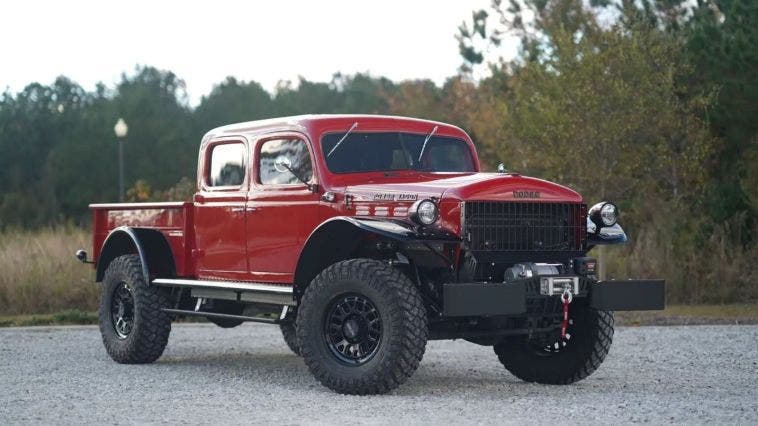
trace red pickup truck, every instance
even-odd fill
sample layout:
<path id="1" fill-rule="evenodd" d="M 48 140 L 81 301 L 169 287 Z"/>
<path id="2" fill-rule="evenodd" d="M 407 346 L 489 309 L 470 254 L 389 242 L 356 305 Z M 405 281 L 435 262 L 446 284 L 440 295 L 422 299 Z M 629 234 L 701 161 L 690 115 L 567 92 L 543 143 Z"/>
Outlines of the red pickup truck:
<path id="1" fill-rule="evenodd" d="M 617 222 L 618 210 L 611 202 L 601 202 L 588 209 L 580 195 L 567 187 L 500 169 L 495 173 L 482 173 L 473 142 L 461 128 L 439 122 L 399 117 L 360 115 L 311 115 L 233 124 L 207 132 L 199 149 L 197 191 L 191 203 L 92 204 L 94 230 L 92 262 L 81 249 L 76 257 L 95 266 L 97 282 L 101 282 L 100 328 L 107 353 L 118 363 L 150 363 L 162 355 L 175 317 L 202 316 L 222 327 L 233 327 L 247 320 L 278 324 L 289 347 L 304 359 L 313 374 L 323 384 L 342 394 L 385 393 L 406 381 L 419 366 L 428 339 L 463 339 L 492 348 L 506 369 L 526 381 L 563 385 L 583 379 L 597 369 L 609 350 L 614 329 L 613 310 L 663 309 L 665 292 L 663 280 L 598 281 L 596 260 L 586 254 L 595 245 L 624 243 L 628 237 Z"/>

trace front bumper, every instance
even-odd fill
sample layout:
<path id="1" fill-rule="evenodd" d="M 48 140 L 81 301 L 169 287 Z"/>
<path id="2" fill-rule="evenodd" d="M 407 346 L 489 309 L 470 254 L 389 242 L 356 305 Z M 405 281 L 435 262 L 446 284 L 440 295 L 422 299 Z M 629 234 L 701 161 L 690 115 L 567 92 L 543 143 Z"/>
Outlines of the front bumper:
<path id="1" fill-rule="evenodd" d="M 539 278 L 528 280 L 521 280 L 508 283 L 451 283 L 443 285 L 443 317 L 518 315 L 527 313 L 527 298 L 558 298 L 558 295 L 552 296 L 539 294 Z M 640 310 L 662 310 L 665 306 L 665 281 L 657 279 L 647 280 L 627 280 L 595 281 L 581 277 L 581 290 L 576 298 L 588 298 L 590 306 L 599 310 L 625 311 Z"/>

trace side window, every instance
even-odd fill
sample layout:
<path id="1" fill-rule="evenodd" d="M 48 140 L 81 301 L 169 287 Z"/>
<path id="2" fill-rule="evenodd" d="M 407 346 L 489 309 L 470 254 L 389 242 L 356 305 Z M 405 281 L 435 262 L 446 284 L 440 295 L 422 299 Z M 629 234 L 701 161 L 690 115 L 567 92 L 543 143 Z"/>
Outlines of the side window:
<path id="1" fill-rule="evenodd" d="M 313 176 L 310 154 L 306 143 L 300 139 L 272 139 L 264 142 L 261 146 L 259 160 L 259 175 L 260 183 L 265 185 L 290 184 L 299 184 L 303 181 L 309 182 Z"/>
<path id="2" fill-rule="evenodd" d="M 246 154 L 245 145 L 241 143 L 228 143 L 213 146 L 210 155 L 210 169 L 208 177 L 208 184 L 213 187 L 230 186 L 239 186 L 243 183 L 245 175 L 245 164 Z"/>

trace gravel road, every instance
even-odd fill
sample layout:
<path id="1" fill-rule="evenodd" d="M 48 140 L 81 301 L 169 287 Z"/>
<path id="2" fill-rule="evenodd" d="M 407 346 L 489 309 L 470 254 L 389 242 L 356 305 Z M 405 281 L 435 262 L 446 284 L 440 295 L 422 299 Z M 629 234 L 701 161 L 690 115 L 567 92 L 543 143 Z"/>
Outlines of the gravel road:
<path id="1" fill-rule="evenodd" d="M 617 328 L 614 344 L 603 366 L 591 377 L 571 386 L 550 386 L 522 383 L 502 368 L 491 349 L 462 341 L 430 341 L 421 367 L 406 384 L 388 395 L 362 397 L 338 395 L 319 385 L 309 373 L 302 360 L 288 351 L 276 327 L 250 323 L 228 331 L 209 324 L 175 324 L 164 356 L 153 365 L 117 365 L 104 352 L 97 327 L 49 327 L 0 329 L 0 424 L 115 424 L 132 423 L 317 424 L 478 423 L 482 424 L 568 422 L 594 423 L 641 422 L 666 423 L 758 423 L 758 326 L 707 326 Z"/>

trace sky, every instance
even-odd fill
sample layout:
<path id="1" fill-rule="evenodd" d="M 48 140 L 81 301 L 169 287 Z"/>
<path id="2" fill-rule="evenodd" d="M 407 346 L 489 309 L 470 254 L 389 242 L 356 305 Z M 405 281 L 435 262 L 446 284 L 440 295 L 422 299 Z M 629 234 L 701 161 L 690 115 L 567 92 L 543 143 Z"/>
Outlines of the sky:
<path id="1" fill-rule="evenodd" d="M 89 91 L 100 81 L 113 88 L 123 72 L 133 73 L 136 65 L 149 65 L 172 71 L 185 81 L 190 104 L 194 105 L 218 83 L 230 75 L 245 81 L 256 80 L 271 92 L 280 80 L 297 81 L 299 75 L 313 81 L 329 81 L 335 72 L 346 74 L 365 72 L 395 80 L 428 78 L 440 84 L 456 73 L 461 62 L 455 37 L 460 22 L 470 19 L 472 10 L 489 7 L 490 0 L 410 0 L 350 1 L 336 0 L 314 1 L 233 1 L 187 2 L 154 0 L 108 1 L 58 1 L 16 0 L 0 5 L 0 91 L 18 92 L 31 81 L 50 85 L 57 75 L 66 75 Z M 515 55 L 516 43 L 505 43 L 500 54 L 506 57 Z"/>

